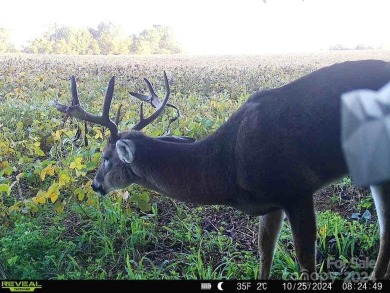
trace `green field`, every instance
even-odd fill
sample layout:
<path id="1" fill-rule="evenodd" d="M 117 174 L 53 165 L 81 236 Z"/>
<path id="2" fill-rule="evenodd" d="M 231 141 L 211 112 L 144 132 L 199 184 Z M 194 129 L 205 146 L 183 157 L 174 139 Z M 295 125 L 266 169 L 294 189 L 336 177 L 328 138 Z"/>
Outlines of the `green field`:
<path id="1" fill-rule="evenodd" d="M 96 113 L 100 112 L 107 83 L 112 75 L 117 77 L 112 113 L 122 104 L 123 117 L 118 129 L 125 130 L 135 125 L 139 117 L 140 102 L 130 96 L 129 91 L 147 91 L 142 78 L 147 77 L 162 96 L 164 92 L 163 70 L 167 72 L 171 87 L 171 102 L 181 110 L 181 118 L 169 125 L 169 120 L 176 113 L 166 110 L 163 116 L 145 129 L 147 135 L 156 136 L 166 133 L 189 136 L 199 139 L 214 131 L 255 91 L 278 87 L 321 67 L 342 61 L 373 58 L 390 61 L 390 52 L 376 51 L 326 53 L 311 55 L 217 56 L 166 56 L 144 57 L 112 56 L 73 56 L 0 55 L 0 279 L 255 279 L 258 273 L 257 236 L 257 219 L 223 206 L 205 207 L 180 203 L 135 185 L 100 199 L 90 188 L 94 173 L 100 163 L 100 152 L 109 133 L 97 125 L 89 125 L 86 135 L 87 147 L 84 136 L 84 124 L 70 119 L 64 124 L 62 115 L 52 105 L 52 101 L 58 100 L 65 104 L 70 102 L 70 75 L 76 75 L 81 102 L 88 111 Z M 347 176 L 341 181 L 319 192 L 316 198 L 318 210 L 318 242 L 317 269 L 324 278 L 353 278 L 351 271 L 360 271 L 362 277 L 369 274 L 371 269 L 359 269 L 354 266 L 355 260 L 375 259 L 379 245 L 378 226 L 372 201 L 366 190 L 353 188 Z M 289 224 L 285 222 L 277 247 L 272 276 L 277 279 L 290 279 L 299 277 L 299 269 L 295 258 Z M 74 141 L 78 123 L 83 131 L 81 139 Z M 342 261 L 346 266 L 329 265 L 329 259 Z"/>

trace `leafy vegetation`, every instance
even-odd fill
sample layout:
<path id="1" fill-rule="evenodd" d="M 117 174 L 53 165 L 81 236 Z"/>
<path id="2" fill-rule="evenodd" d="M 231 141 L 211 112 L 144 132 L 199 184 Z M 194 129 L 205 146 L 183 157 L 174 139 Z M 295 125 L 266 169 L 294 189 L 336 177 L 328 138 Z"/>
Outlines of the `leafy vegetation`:
<path id="1" fill-rule="evenodd" d="M 4 28 L 0 27 L 0 53 L 12 53 L 17 51 L 11 42 L 10 33 Z"/>
<path id="2" fill-rule="evenodd" d="M 56 24 L 52 25 L 48 30 L 29 42 L 22 51 L 26 53 L 58 54 L 86 55 L 91 54 L 96 55 L 100 54 L 105 55 L 136 54 L 140 55 L 181 53 L 182 49 L 177 42 L 173 33 L 168 27 L 160 25 L 154 25 L 138 34 L 133 34 L 129 36 L 125 36 L 120 26 L 115 25 L 110 22 L 102 22 L 95 28 L 80 28 L 63 26 Z M 12 47 L 5 42 L 0 48 L 0 52 L 12 52 Z M 0 31 L 0 39 L 7 37 L 4 32 Z"/>
<path id="3" fill-rule="evenodd" d="M 242 279 L 254 279 L 258 272 L 256 219 L 226 207 L 198 207 L 159 197 L 148 190 L 135 186 L 115 192 L 101 199 L 91 190 L 91 182 L 100 160 L 100 153 L 108 133 L 102 127 L 91 125 L 87 130 L 88 147 L 82 140 L 73 141 L 78 122 L 74 120 L 63 123 L 63 117 L 50 104 L 57 99 L 67 104 L 70 99 L 70 75 L 76 75 L 81 103 L 91 112 L 99 113 L 108 80 L 112 75 L 117 76 L 113 112 L 122 104 L 125 110 L 119 128 L 123 130 L 132 127 L 138 119 L 139 102 L 129 96 L 129 91 L 146 91 L 142 78 L 149 77 L 157 90 L 164 91 L 162 72 L 167 71 L 171 87 L 171 101 L 179 107 L 183 116 L 168 128 L 170 117 L 175 114 L 168 109 L 163 117 L 145 130 L 147 134 L 154 136 L 166 133 L 191 136 L 200 139 L 217 128 L 256 90 L 280 86 L 325 65 L 345 60 L 369 58 L 390 59 L 390 54 L 363 51 L 354 54 L 346 53 L 311 55 L 232 57 L 179 57 L 175 56 L 157 57 L 90 56 L 84 57 L 17 55 L 0 55 L 0 278 L 17 279 Z M 319 270 L 343 279 L 348 271 L 345 267 L 328 266 L 328 259 L 343 260 L 343 264 L 352 264 L 352 257 L 373 259 L 378 248 L 378 227 L 373 217 L 363 216 L 351 219 L 352 212 L 374 214 L 372 202 L 359 192 L 359 202 L 349 198 L 347 213 L 324 212 L 318 215 L 318 258 Z M 279 242 L 272 274 L 274 278 L 289 278 L 299 275 L 288 223 L 285 223 Z M 334 199 L 344 193 L 353 194 L 350 179 L 345 179 L 329 189 L 330 195 L 325 196 L 336 210 L 340 202 Z"/>

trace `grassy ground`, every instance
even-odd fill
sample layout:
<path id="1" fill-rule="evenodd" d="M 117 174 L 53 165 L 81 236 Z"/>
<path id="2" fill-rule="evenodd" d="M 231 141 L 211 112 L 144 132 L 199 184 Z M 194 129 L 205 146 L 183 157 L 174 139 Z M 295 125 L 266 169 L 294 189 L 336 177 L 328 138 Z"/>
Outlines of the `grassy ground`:
<path id="1" fill-rule="evenodd" d="M 390 60 L 390 53 L 360 52 L 328 55 L 218 57 L 120 57 L 0 56 L 0 222 L 0 278 L 5 279 L 255 279 L 258 272 L 257 235 L 257 220 L 225 206 L 202 207 L 177 202 L 138 187 L 131 187 L 100 199 L 91 191 L 90 183 L 100 159 L 100 147 L 104 142 L 106 133 L 99 127 L 88 128 L 87 137 L 90 144 L 86 147 L 81 142 L 71 143 L 75 130 L 75 122 L 63 125 L 62 118 L 49 104 L 55 98 L 67 103 L 69 96 L 69 76 L 74 73 L 78 79 L 81 101 L 92 111 L 99 111 L 108 76 L 117 75 L 117 84 L 114 108 L 123 102 L 126 112 L 119 127 L 124 129 L 132 126 L 138 117 L 138 104 L 129 98 L 128 92 L 143 87 L 142 78 L 148 76 L 162 91 L 162 70 L 167 70 L 172 86 L 172 100 L 182 111 L 183 117 L 170 128 L 171 133 L 201 138 L 221 125 L 254 90 L 277 87 L 320 67 L 339 61 L 372 58 Z M 357 260 L 375 259 L 378 248 L 378 228 L 372 201 L 366 190 L 353 188 L 349 177 L 319 192 L 316 197 L 318 229 L 318 270 L 323 278 L 352 278 L 351 271 L 358 271 L 362 277 L 369 274 L 372 268 L 358 268 Z M 286 220 L 278 243 L 272 274 L 273 279 L 290 279 L 298 277 L 299 271 L 295 258 L 289 225 Z M 146 130 L 149 135 L 159 135 L 166 131 L 169 119 L 169 112 L 166 117 Z"/>
<path id="2" fill-rule="evenodd" d="M 13 279 L 181 279 L 255 279 L 258 272 L 257 235 L 257 219 L 225 207 L 197 207 L 180 203 L 169 199 L 152 196 L 152 211 L 145 213 L 140 211 L 126 212 L 123 202 L 106 198 L 100 202 L 99 207 L 83 207 L 77 204 L 70 205 L 63 214 L 57 214 L 48 206 L 43 208 L 37 217 L 20 217 L 10 228 L 1 227 L 0 273 L 2 278 Z M 318 214 L 318 267 L 325 278 L 332 271 L 332 277 L 347 278 L 353 257 L 363 260 L 367 257 L 373 258 L 378 248 L 378 227 L 375 221 L 366 219 L 352 220 L 350 215 L 343 217 L 331 211 L 323 211 Z M 274 278 L 290 279 L 298 277 L 299 271 L 295 258 L 289 225 L 286 220 L 278 244 L 272 274 Z M 331 266 L 332 260 L 342 260 L 348 267 Z M 327 198 L 321 194 L 321 200 L 336 201 L 337 194 Z"/>

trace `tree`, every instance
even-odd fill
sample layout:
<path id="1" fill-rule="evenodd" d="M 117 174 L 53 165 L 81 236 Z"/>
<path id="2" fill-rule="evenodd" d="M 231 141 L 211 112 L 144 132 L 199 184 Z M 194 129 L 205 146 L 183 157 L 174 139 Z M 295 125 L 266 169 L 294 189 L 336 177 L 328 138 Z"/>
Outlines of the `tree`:
<path id="1" fill-rule="evenodd" d="M 31 41 L 29 41 L 28 45 L 21 50 L 26 53 L 43 54 L 52 54 L 53 52 L 53 48 L 52 43 L 48 38 L 43 35 L 43 36 L 38 37 Z"/>
<path id="2" fill-rule="evenodd" d="M 136 44 L 134 53 L 139 54 L 170 54 L 181 53 L 182 50 L 176 40 L 174 35 L 168 27 L 160 25 L 153 25 L 153 27 L 149 29 L 142 31 L 138 37 L 135 42 Z"/>
<path id="3" fill-rule="evenodd" d="M 68 37 L 67 42 L 73 54 L 82 54 L 80 55 L 89 54 L 100 54 L 100 50 L 97 42 L 93 37 L 88 30 L 89 29 L 82 29 L 72 28 Z"/>
<path id="4" fill-rule="evenodd" d="M 131 38 L 124 38 L 121 27 L 117 26 L 110 22 L 102 22 L 98 25 L 97 30 L 90 28 L 89 31 L 96 41 L 100 49 L 101 54 L 126 54 L 130 53 L 131 42 Z"/>
<path id="5" fill-rule="evenodd" d="M 11 53 L 16 52 L 16 50 L 10 39 L 11 39 L 10 33 L 4 28 L 0 27 L 0 53 Z"/>
<path id="6" fill-rule="evenodd" d="M 52 25 L 48 30 L 30 42 L 22 51 L 29 53 L 62 54 L 124 54 L 140 54 L 144 55 L 155 54 L 168 54 L 179 53 L 182 51 L 175 39 L 174 35 L 167 26 L 156 25 L 143 31 L 138 35 L 132 35 L 125 37 L 120 26 L 115 25 L 110 22 L 100 22 L 96 29 L 92 28 L 78 28 L 63 26 L 56 24 Z"/>
<path id="7" fill-rule="evenodd" d="M 100 50 L 96 41 L 87 28 L 76 28 L 61 26 L 54 24 L 47 31 L 37 38 L 32 41 L 31 40 L 26 48 L 25 46 L 24 52 L 31 53 L 62 54 L 99 54 Z"/>
<path id="8" fill-rule="evenodd" d="M 159 44 L 159 50 L 160 50 L 159 54 L 175 54 L 180 53 L 183 51 L 179 44 L 177 43 L 176 38 L 171 30 L 167 27 L 159 25 L 154 25 L 154 29 L 156 29 L 159 33 L 160 37 Z"/>

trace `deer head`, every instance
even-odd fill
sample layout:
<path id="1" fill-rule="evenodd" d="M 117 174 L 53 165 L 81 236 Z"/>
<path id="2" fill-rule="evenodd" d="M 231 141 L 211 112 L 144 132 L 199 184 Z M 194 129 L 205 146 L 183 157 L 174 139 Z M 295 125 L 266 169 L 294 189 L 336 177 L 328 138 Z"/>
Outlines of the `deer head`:
<path id="1" fill-rule="evenodd" d="M 113 97 L 115 81 L 115 77 L 112 77 L 108 84 L 103 106 L 102 116 L 94 115 L 86 111 L 81 107 L 77 91 L 76 81 L 74 76 L 71 77 L 72 104 L 68 107 L 55 101 L 55 107 L 61 112 L 73 117 L 107 127 L 110 131 L 110 136 L 102 154 L 103 161 L 97 172 L 92 185 L 93 190 L 103 195 L 111 191 L 125 187 L 138 181 L 137 171 L 132 168 L 132 164 L 136 159 L 136 149 L 135 145 L 132 141 L 133 138 L 144 135 L 140 131 L 155 120 L 163 111 L 165 106 L 168 105 L 177 110 L 175 106 L 167 103 L 170 93 L 169 83 L 165 71 L 164 76 L 166 91 L 165 96 L 161 103 L 151 84 L 146 78 L 144 79 L 150 92 L 150 96 L 130 92 L 130 94 L 145 102 L 150 103 L 157 110 L 150 116 L 145 119 L 143 111 L 143 103 L 141 104 L 140 113 L 140 120 L 131 130 L 119 133 L 118 128 L 121 106 L 118 110 L 115 121 L 111 120 L 109 116 L 110 105 Z M 193 142 L 193 139 L 185 137 L 168 137 L 164 136 L 157 138 L 164 141 L 182 143 Z"/>

